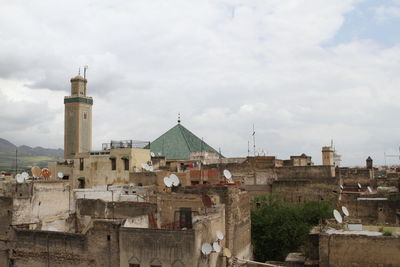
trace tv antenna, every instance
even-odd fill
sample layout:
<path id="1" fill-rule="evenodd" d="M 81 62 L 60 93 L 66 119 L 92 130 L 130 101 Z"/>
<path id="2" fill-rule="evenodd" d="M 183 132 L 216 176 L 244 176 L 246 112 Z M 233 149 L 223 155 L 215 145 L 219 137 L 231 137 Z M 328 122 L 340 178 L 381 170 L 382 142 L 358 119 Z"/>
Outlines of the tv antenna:
<path id="1" fill-rule="evenodd" d="M 256 156 L 256 146 L 255 131 L 255 127 L 253 123 L 253 130 L 252 134 L 253 138 L 253 143 L 254 157 Z"/>
<path id="2" fill-rule="evenodd" d="M 388 165 L 386 163 L 386 159 L 389 157 L 394 157 L 399 158 L 400 161 L 400 145 L 398 149 L 399 149 L 399 155 L 387 155 L 385 151 L 384 154 L 385 165 Z"/>

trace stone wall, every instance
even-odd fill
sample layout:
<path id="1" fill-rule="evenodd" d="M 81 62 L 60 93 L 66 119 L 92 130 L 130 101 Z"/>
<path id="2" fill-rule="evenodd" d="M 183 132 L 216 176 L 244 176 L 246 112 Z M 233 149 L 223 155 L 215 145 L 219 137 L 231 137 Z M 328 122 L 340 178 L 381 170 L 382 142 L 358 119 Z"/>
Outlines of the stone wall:
<path id="1" fill-rule="evenodd" d="M 391 236 L 373 236 L 350 234 L 321 234 L 319 242 L 319 255 L 320 259 L 319 264 L 320 267 L 341 267 L 354 266 L 385 267 L 389 267 L 400 266 L 400 238 Z"/>
<path id="2" fill-rule="evenodd" d="M 350 218 L 360 219 L 362 224 L 370 224 L 374 225 L 381 224 L 398 226 L 400 221 L 399 215 L 396 213 L 400 211 L 400 200 L 360 200 L 347 198 L 344 202 L 343 200 L 339 203 L 344 206 L 348 209 L 350 214 Z"/>

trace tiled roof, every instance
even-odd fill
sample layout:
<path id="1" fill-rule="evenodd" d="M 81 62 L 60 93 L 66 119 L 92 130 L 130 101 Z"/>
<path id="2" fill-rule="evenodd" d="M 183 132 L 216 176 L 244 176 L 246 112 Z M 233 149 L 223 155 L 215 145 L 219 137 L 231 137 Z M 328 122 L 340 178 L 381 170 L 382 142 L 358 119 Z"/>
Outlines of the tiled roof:
<path id="1" fill-rule="evenodd" d="M 209 151 L 218 152 L 213 148 L 207 144 L 183 126 L 180 124 L 178 124 L 172 128 L 155 140 L 150 144 L 150 150 L 157 155 L 161 154 L 163 156 L 167 159 L 190 159 L 190 152 L 201 151 Z"/>

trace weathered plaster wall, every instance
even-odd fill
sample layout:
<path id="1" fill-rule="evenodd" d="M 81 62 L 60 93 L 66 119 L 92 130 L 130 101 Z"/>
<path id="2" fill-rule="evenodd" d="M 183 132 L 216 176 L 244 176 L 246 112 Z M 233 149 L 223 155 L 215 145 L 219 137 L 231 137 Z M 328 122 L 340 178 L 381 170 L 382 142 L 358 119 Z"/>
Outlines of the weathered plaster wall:
<path id="1" fill-rule="evenodd" d="M 319 245 L 320 267 L 341 267 L 354 266 L 385 267 L 389 267 L 400 266 L 400 237 L 371 236 L 344 234 L 333 234 L 329 235 L 325 234 L 320 235 Z"/>

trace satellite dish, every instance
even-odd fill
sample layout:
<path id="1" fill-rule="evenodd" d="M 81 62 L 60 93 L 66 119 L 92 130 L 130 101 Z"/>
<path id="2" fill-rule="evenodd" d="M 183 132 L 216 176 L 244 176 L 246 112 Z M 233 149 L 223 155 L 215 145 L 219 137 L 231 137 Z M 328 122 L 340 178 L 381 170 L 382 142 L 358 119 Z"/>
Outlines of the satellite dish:
<path id="1" fill-rule="evenodd" d="M 232 254 L 229 248 L 224 248 L 223 251 L 223 255 L 228 258 L 231 258 L 232 256 Z"/>
<path id="2" fill-rule="evenodd" d="M 31 168 L 31 171 L 34 178 L 39 178 L 41 173 L 41 169 L 39 167 L 35 166 Z"/>
<path id="3" fill-rule="evenodd" d="M 51 177 L 51 173 L 47 168 L 43 168 L 41 171 L 41 177 L 45 178 L 46 179 L 50 178 Z"/>
<path id="4" fill-rule="evenodd" d="M 58 178 L 62 179 L 64 176 L 65 175 L 61 172 L 58 172 L 57 175 Z"/>
<path id="5" fill-rule="evenodd" d="M 141 165 L 142 169 L 147 170 L 148 166 L 146 163 L 141 163 Z"/>
<path id="6" fill-rule="evenodd" d="M 158 152 L 158 156 L 161 156 L 162 155 L 161 152 Z"/>
<path id="7" fill-rule="evenodd" d="M 154 170 L 153 166 L 149 166 L 149 169 L 147 169 L 151 172 L 155 171 Z"/>
<path id="8" fill-rule="evenodd" d="M 367 186 L 368 191 L 371 193 L 372 193 L 372 190 L 370 186 Z"/>
<path id="9" fill-rule="evenodd" d="M 216 235 L 218 239 L 219 240 L 223 240 L 224 238 L 224 234 L 222 232 L 218 231 L 217 230 Z"/>
<path id="10" fill-rule="evenodd" d="M 179 186 L 180 182 L 178 177 L 174 174 L 171 174 L 169 177 L 172 182 L 172 185 L 175 186 Z"/>
<path id="11" fill-rule="evenodd" d="M 16 174 L 15 178 L 18 184 L 19 183 L 23 183 L 25 179 L 23 177 L 21 174 Z"/>
<path id="12" fill-rule="evenodd" d="M 214 251 L 218 253 L 221 252 L 222 248 L 221 247 L 218 243 L 219 242 L 214 242 L 212 246 Z"/>
<path id="13" fill-rule="evenodd" d="M 171 188 L 173 183 L 172 180 L 169 178 L 171 177 L 164 177 L 164 182 L 165 186 L 169 188 L 170 186 Z"/>
<path id="14" fill-rule="evenodd" d="M 360 183 L 358 183 L 358 188 L 361 189 L 362 187 Z"/>
<path id="15" fill-rule="evenodd" d="M 343 185 L 340 185 L 340 187 L 343 191 L 344 188 Z"/>
<path id="16" fill-rule="evenodd" d="M 151 154 L 151 157 L 155 157 L 155 153 L 153 152 L 149 153 Z"/>
<path id="17" fill-rule="evenodd" d="M 204 243 L 202 246 L 201 250 L 204 255 L 209 255 L 212 251 L 213 249 L 210 243 Z"/>
<path id="18" fill-rule="evenodd" d="M 23 172 L 21 175 L 24 180 L 27 180 L 29 178 L 29 174 L 27 172 Z"/>
<path id="19" fill-rule="evenodd" d="M 343 221 L 343 219 L 340 213 L 335 209 L 333 210 L 333 214 L 335 218 L 335 219 L 338 223 L 342 223 Z"/>
<path id="20" fill-rule="evenodd" d="M 223 173 L 225 178 L 229 180 L 230 179 L 232 178 L 232 175 L 230 171 L 226 169 L 223 171 Z"/>
<path id="21" fill-rule="evenodd" d="M 349 212 L 347 208 L 344 206 L 342 206 L 342 211 L 345 216 L 349 216 Z"/>

